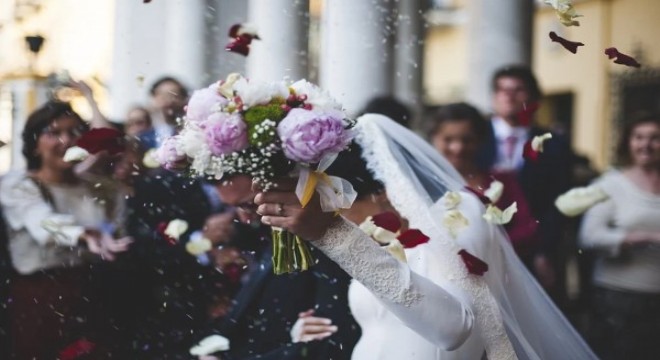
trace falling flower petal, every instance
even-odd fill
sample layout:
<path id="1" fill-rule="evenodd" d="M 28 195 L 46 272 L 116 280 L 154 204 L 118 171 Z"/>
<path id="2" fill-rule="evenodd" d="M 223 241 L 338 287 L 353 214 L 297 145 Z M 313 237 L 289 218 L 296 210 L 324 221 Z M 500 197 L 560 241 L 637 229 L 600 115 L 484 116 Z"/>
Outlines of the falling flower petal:
<path id="1" fill-rule="evenodd" d="M 602 189 L 595 185 L 590 186 L 575 188 L 559 196 L 555 201 L 555 205 L 561 213 L 567 216 L 576 216 L 582 214 L 597 203 L 607 200 L 609 197 Z"/>
<path id="2" fill-rule="evenodd" d="M 249 55 L 249 46 L 253 39 L 260 39 L 257 34 L 255 29 L 248 25 L 240 24 L 235 24 L 230 28 L 229 32 L 229 36 L 234 39 L 224 48 L 231 52 L 235 52 L 245 56 Z"/>
<path id="3" fill-rule="evenodd" d="M 153 148 L 148 150 L 145 154 L 143 158 L 143 165 L 148 168 L 152 169 L 154 168 L 158 168 L 160 165 L 155 156 L 157 149 Z"/>
<path id="4" fill-rule="evenodd" d="M 179 219 L 175 219 L 170 221 L 164 231 L 164 234 L 172 238 L 178 240 L 181 235 L 186 232 L 188 228 L 188 224 L 186 221 Z"/>
<path id="5" fill-rule="evenodd" d="M 238 73 L 231 73 L 227 76 L 226 80 L 222 81 L 220 86 L 218 90 L 221 95 L 228 99 L 233 99 L 234 95 L 234 84 L 243 77 Z"/>
<path id="6" fill-rule="evenodd" d="M 545 3 L 553 7 L 554 8 L 561 23 L 566 26 L 579 26 L 580 24 L 575 18 L 583 16 L 576 13 L 571 0 L 545 0 Z"/>
<path id="7" fill-rule="evenodd" d="M 77 146 L 73 146 L 73 147 L 68 148 L 65 153 L 63 159 L 65 162 L 69 162 L 80 161 L 84 160 L 90 155 L 88 151 L 82 148 Z"/>
<path id="8" fill-rule="evenodd" d="M 398 236 L 398 240 L 404 248 L 409 249 L 428 242 L 430 238 L 424 234 L 420 230 L 414 229 L 409 229 Z"/>
<path id="9" fill-rule="evenodd" d="M 489 188 L 484 191 L 484 195 L 489 199 L 491 203 L 497 203 L 497 202 L 501 197 L 503 192 L 504 186 L 502 182 L 495 180 L 490 183 Z"/>
<path id="10" fill-rule="evenodd" d="M 536 136 L 532 139 L 527 141 L 524 146 L 523 153 L 523 157 L 528 160 L 533 161 L 537 161 L 540 153 L 543 152 L 544 146 L 545 141 L 552 138 L 552 134 L 548 133 L 538 136 Z"/>
<path id="11" fill-rule="evenodd" d="M 604 50 L 609 59 L 615 59 L 614 63 L 628 66 L 637 68 L 641 68 L 641 64 L 637 62 L 634 58 L 630 56 L 620 52 L 614 47 L 611 47 Z"/>
<path id="12" fill-rule="evenodd" d="M 397 234 L 385 228 L 380 226 L 374 221 L 374 217 L 369 216 L 363 223 L 359 226 L 361 230 L 371 237 L 376 241 L 382 245 L 387 245 L 392 241 L 397 239 Z M 392 224 L 386 224 L 384 225 L 392 228 Z M 396 228 L 397 233 L 400 226 L 400 223 Z M 381 217 L 381 222 L 385 222 Z"/>
<path id="13" fill-rule="evenodd" d="M 451 236 L 454 238 L 457 236 L 459 230 L 463 228 L 468 226 L 469 222 L 468 222 L 467 218 L 465 218 L 461 212 L 455 209 L 452 209 L 445 212 L 442 223 L 448 230 Z"/>
<path id="14" fill-rule="evenodd" d="M 102 151 L 106 151 L 111 155 L 115 155 L 124 151 L 123 135 L 120 131 L 110 128 L 95 128 L 86 132 L 77 140 L 76 145 L 86 150 L 91 154 L 95 154 Z"/>
<path id="15" fill-rule="evenodd" d="M 501 225 L 506 224 L 510 222 L 513 216 L 517 211 L 517 203 L 513 202 L 510 206 L 503 211 L 497 207 L 493 205 L 488 205 L 486 212 L 483 217 L 486 221 L 492 224 Z"/>
<path id="16" fill-rule="evenodd" d="M 405 253 L 404 248 L 400 242 L 396 239 L 392 240 L 386 247 L 385 245 L 385 250 L 386 250 L 396 258 L 401 261 L 405 263 L 407 260 Z"/>
<path id="17" fill-rule="evenodd" d="M 59 360 L 72 360 L 77 359 L 89 354 L 93 351 L 96 346 L 96 344 L 86 339 L 82 338 L 77 340 L 64 348 L 60 351 L 59 356 Z"/>
<path id="18" fill-rule="evenodd" d="M 461 195 L 457 192 L 452 192 L 450 191 L 445 193 L 441 199 L 442 203 L 444 204 L 446 209 L 452 209 L 456 208 L 461 201 Z"/>
<path id="19" fill-rule="evenodd" d="M 528 126 L 533 121 L 533 116 L 540 106 L 539 102 L 534 102 L 529 104 L 524 104 L 523 108 L 517 115 L 518 123 L 522 126 Z"/>
<path id="20" fill-rule="evenodd" d="M 568 40 L 558 35 L 553 31 L 549 33 L 549 35 L 550 39 L 554 42 L 556 42 L 563 46 L 564 48 L 574 54 L 576 54 L 579 46 L 584 46 L 584 44 L 580 42 L 576 42 Z"/>
<path id="21" fill-rule="evenodd" d="M 483 276 L 484 273 L 488 271 L 488 264 L 483 261 L 475 256 L 466 251 L 467 250 L 461 249 L 458 253 L 461 257 L 462 261 L 463 261 L 467 268 L 469 273 L 474 275 Z"/>
<path id="22" fill-rule="evenodd" d="M 190 354 L 194 356 L 206 356 L 215 353 L 215 352 L 226 351 L 230 349 L 230 343 L 228 339 L 222 336 L 218 335 L 212 335 L 207 337 L 202 340 L 195 346 L 190 349 Z"/>
<path id="23" fill-rule="evenodd" d="M 401 222 L 398 216 L 392 212 L 383 212 L 372 217 L 372 220 L 376 226 L 387 230 L 394 233 L 398 232 L 401 227 Z"/>
<path id="24" fill-rule="evenodd" d="M 191 240 L 186 244 L 185 248 L 188 253 L 194 256 L 198 256 L 207 252 L 212 249 L 212 244 L 210 240 L 204 237 Z"/>
<path id="25" fill-rule="evenodd" d="M 165 229 L 167 228 L 168 224 L 169 223 L 164 222 L 160 222 L 156 227 L 156 232 L 162 237 L 166 240 L 169 245 L 176 245 L 178 241 L 165 233 Z"/>

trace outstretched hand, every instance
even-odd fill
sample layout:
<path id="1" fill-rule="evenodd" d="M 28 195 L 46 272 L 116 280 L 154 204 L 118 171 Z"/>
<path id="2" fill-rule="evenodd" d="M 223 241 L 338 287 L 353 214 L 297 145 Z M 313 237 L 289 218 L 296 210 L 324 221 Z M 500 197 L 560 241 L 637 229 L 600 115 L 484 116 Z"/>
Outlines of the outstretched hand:
<path id="1" fill-rule="evenodd" d="M 299 342 L 307 342 L 317 340 L 321 340 L 330 336 L 338 330 L 337 326 L 332 325 L 331 319 L 313 316 L 314 312 L 314 308 L 301 313 L 300 312 L 298 319 L 292 328 L 290 334 L 294 343 Z"/>
<path id="2" fill-rule="evenodd" d="M 322 237 L 325 233 L 338 219 L 334 213 L 324 212 L 321 208 L 318 194 L 315 194 L 307 205 L 303 209 L 295 192 L 297 180 L 288 178 L 275 182 L 274 188 L 265 192 L 261 192 L 256 195 L 254 202 L 258 207 L 257 212 L 262 216 L 261 220 L 264 224 L 285 229 L 297 235 L 303 239 L 311 241 L 317 240 Z"/>

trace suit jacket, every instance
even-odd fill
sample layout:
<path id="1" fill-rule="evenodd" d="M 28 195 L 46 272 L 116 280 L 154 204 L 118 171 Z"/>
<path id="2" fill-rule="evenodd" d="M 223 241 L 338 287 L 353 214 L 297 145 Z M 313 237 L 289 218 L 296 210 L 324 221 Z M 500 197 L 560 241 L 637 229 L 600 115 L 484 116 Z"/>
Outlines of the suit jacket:
<path id="1" fill-rule="evenodd" d="M 540 252 L 551 256 L 555 255 L 560 240 L 562 236 L 562 231 L 565 220 L 554 205 L 555 199 L 570 188 L 572 183 L 572 164 L 574 157 L 569 141 L 565 136 L 553 133 L 553 138 L 545 142 L 543 151 L 536 162 L 525 161 L 521 169 L 517 170 L 517 177 L 532 211 L 532 215 L 539 220 Z M 493 125 L 489 122 L 487 137 L 479 155 L 479 162 L 481 167 L 486 170 L 491 169 L 496 160 L 498 150 Z M 533 127 L 530 130 L 530 139 L 548 132 L 545 128 Z"/>
<path id="2" fill-rule="evenodd" d="M 236 297 L 232 309 L 222 323 L 216 325 L 213 331 L 230 339 L 230 351 L 219 354 L 222 359 L 235 359 L 296 360 L 300 359 L 313 360 L 331 359 L 335 360 L 350 359 L 351 353 L 360 335 L 360 329 L 350 312 L 347 295 L 350 278 L 344 271 L 321 252 L 311 247 L 311 251 L 318 261 L 310 270 L 291 274 L 277 275 L 273 273 L 270 248 L 270 239 L 266 249 L 262 254 L 259 265 Z M 316 309 L 315 315 L 330 318 L 339 330 L 328 339 L 304 343 L 291 343 L 290 330 L 298 318 L 298 313 L 312 308 Z"/>
<path id="3" fill-rule="evenodd" d="M 107 296 L 113 300 L 109 310 L 116 316 L 119 330 L 117 335 L 126 342 L 121 350 L 126 352 L 123 358 L 138 359 L 190 359 L 188 351 L 198 336 L 197 332 L 205 327 L 208 320 L 207 310 L 208 300 L 212 298 L 216 279 L 223 276 L 211 266 L 204 266 L 198 263 L 196 258 L 186 252 L 185 247 L 189 234 L 202 228 L 209 211 L 207 199 L 199 181 L 167 171 L 159 169 L 155 173 L 136 179 L 134 196 L 128 199 L 126 228 L 127 233 L 135 239 L 128 252 L 124 254 L 115 262 L 107 264 L 105 284 L 110 284 Z M 182 235 L 176 244 L 169 243 L 157 230 L 158 225 L 175 219 L 182 219 L 189 223 L 188 231 Z"/>

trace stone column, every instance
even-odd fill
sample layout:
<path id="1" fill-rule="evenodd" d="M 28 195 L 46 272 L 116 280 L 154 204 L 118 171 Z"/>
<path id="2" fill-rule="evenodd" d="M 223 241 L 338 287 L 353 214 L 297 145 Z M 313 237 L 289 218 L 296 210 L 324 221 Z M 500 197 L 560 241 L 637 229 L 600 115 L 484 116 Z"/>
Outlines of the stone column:
<path id="1" fill-rule="evenodd" d="M 192 89 L 204 86 L 206 69 L 204 49 L 206 45 L 205 38 L 206 19 L 205 17 L 207 9 L 205 0 L 167 0 L 166 35 L 166 51 L 165 55 L 167 75 L 173 76 L 179 79 L 187 86 Z M 153 27 L 159 24 L 152 24 Z"/>
<path id="2" fill-rule="evenodd" d="M 248 17 L 247 13 L 248 3 L 246 0 L 208 0 L 208 9 L 207 16 L 209 16 L 211 24 L 208 28 L 206 34 L 206 44 L 205 48 L 208 67 L 206 82 L 210 84 L 211 82 L 226 78 L 229 73 L 236 72 L 245 74 L 246 62 L 246 58 L 240 55 L 226 51 L 225 47 L 230 40 L 228 33 L 231 26 L 235 24 L 246 22 Z"/>
<path id="3" fill-rule="evenodd" d="M 503 1 L 481 0 L 473 0 L 468 2 L 469 20 L 469 65 L 467 95 L 468 100 L 484 111 L 489 111 L 491 107 L 491 95 L 490 82 L 494 71 L 503 66 L 511 64 L 531 65 L 531 42 L 533 23 L 534 2 L 530 0 L 511 0 Z"/>
<path id="4" fill-rule="evenodd" d="M 261 40 L 256 40 L 252 43 L 250 53 L 247 59 L 247 77 L 265 81 L 277 81 L 286 77 L 295 80 L 307 77 L 307 61 L 308 36 L 309 28 L 309 0 L 249 0 L 248 15 L 249 23 L 256 29 Z"/>
<path id="5" fill-rule="evenodd" d="M 320 84 L 342 103 L 346 110 L 352 114 L 357 113 L 372 97 L 380 95 L 390 95 L 392 91 L 393 67 L 393 57 L 391 45 L 391 39 L 394 29 L 391 23 L 392 10 L 392 2 L 387 0 L 360 1 L 350 0 L 325 0 L 322 14 L 321 27 Z"/>
<path id="6" fill-rule="evenodd" d="M 395 63 L 394 96 L 409 107 L 415 120 L 419 120 L 422 111 L 423 101 L 422 71 L 423 67 L 423 42 L 425 38 L 425 31 L 423 15 L 424 8 L 422 0 L 398 1 L 398 8 L 396 22 L 396 41 L 394 47 Z"/>

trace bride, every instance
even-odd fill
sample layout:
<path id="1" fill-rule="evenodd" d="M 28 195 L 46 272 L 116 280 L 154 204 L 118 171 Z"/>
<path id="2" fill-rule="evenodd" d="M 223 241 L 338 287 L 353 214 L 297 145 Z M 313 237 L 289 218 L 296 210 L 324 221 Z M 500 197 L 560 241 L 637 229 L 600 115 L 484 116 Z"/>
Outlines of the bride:
<path id="1" fill-rule="evenodd" d="M 362 336 L 352 355 L 353 359 L 529 359 L 595 359 L 595 356 L 519 261 L 503 232 L 483 220 L 484 207 L 472 193 L 465 191 L 465 184 L 459 174 L 426 142 L 408 130 L 381 115 L 367 114 L 357 120 L 357 150 L 342 153 L 327 173 L 349 179 L 359 194 L 354 206 L 340 216 L 322 212 L 318 200 L 302 208 L 294 192 L 295 184 L 280 183 L 277 189 L 258 194 L 255 199 L 264 223 L 285 228 L 310 241 L 354 278 L 349 291 L 349 299 L 352 312 L 362 328 Z M 426 243 L 404 251 L 407 262 L 397 260 L 357 226 L 368 217 L 386 211 L 393 211 L 399 214 L 410 229 L 418 229 L 431 239 Z M 310 340 L 328 335 L 328 328 L 303 319 L 313 317 L 307 311 L 296 326 Z M 489 265 L 483 276 L 472 272 L 458 254 L 462 249 Z"/>

